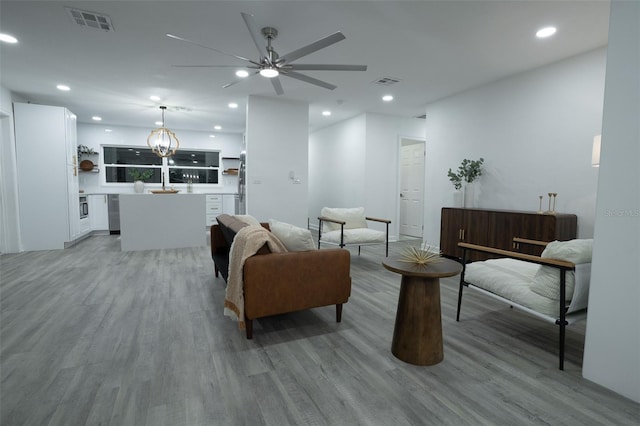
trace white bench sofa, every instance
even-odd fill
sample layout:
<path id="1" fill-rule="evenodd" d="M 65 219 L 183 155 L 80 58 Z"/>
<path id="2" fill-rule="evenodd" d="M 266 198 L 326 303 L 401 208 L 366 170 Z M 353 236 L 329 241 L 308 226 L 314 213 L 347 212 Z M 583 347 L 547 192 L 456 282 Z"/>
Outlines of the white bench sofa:
<path id="1" fill-rule="evenodd" d="M 564 370 L 564 356 L 565 326 L 586 318 L 591 265 L 592 240 L 579 239 L 567 241 L 556 241 L 548 243 L 515 238 L 513 242 L 547 245 L 540 257 L 466 243 L 458 243 L 459 247 L 463 248 L 463 268 L 460 281 L 456 321 L 460 320 L 461 304 L 464 286 L 470 288 L 544 320 L 559 325 L 559 369 Z M 468 251 L 479 251 L 499 258 L 467 263 Z"/>

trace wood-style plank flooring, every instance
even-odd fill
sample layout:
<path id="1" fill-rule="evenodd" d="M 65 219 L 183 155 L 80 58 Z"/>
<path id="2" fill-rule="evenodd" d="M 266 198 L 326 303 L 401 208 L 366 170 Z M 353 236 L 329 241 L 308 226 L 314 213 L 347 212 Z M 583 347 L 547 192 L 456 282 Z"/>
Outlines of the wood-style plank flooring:
<path id="1" fill-rule="evenodd" d="M 0 424 L 4 425 L 517 425 L 638 425 L 640 405 L 582 378 L 581 371 L 585 330 L 584 322 L 568 328 L 565 372 L 557 370 L 557 328 L 470 291 L 465 294 L 461 322 L 455 323 L 457 278 L 441 280 L 444 361 L 432 367 L 411 366 L 395 358 L 390 351 L 400 278 L 381 266 L 384 247 L 363 247 L 361 257 L 352 249 L 352 296 L 344 307 L 342 323 L 336 323 L 333 306 L 256 320 L 253 340 L 246 340 L 233 321 L 223 316 L 224 281 L 215 278 L 208 248 L 121 252 L 118 236 L 94 236 L 67 250 L 0 255 L 1 278 L 0 357 Z M 411 242 L 392 243 L 391 257 Z"/>

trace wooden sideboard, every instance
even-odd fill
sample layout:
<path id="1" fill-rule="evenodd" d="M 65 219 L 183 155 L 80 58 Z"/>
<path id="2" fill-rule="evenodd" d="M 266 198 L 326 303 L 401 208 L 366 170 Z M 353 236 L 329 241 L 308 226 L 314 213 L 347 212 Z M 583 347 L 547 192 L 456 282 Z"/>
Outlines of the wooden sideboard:
<path id="1" fill-rule="evenodd" d="M 513 237 L 543 241 L 568 240 L 576 238 L 577 230 L 577 216 L 573 214 L 540 214 L 533 212 L 454 208 L 442 208 L 441 215 L 441 225 L 440 248 L 444 256 L 458 259 L 462 257 L 462 250 L 456 245 L 460 242 L 464 242 L 536 255 L 541 255 L 543 247 L 528 245 L 517 246 L 513 241 Z M 473 253 L 469 260 L 482 260 L 488 257 L 480 253 Z"/>

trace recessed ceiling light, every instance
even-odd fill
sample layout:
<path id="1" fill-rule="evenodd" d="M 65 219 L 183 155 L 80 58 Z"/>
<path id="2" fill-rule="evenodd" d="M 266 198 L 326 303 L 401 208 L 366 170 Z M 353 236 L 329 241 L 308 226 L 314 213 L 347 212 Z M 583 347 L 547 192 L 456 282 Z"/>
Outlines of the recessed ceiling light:
<path id="1" fill-rule="evenodd" d="M 93 115 L 92 120 L 97 121 L 102 121 L 102 118 L 99 116 L 94 116 Z"/>
<path id="2" fill-rule="evenodd" d="M 391 95 L 384 95 L 382 98 L 383 101 L 388 102 L 392 101 L 395 98 Z"/>
<path id="3" fill-rule="evenodd" d="M 163 122 L 161 121 L 157 121 L 156 120 L 155 125 L 160 126 L 164 125 L 163 124 Z"/>
<path id="4" fill-rule="evenodd" d="M 153 95 L 148 98 L 153 101 L 159 101 L 162 99 L 159 96 Z"/>
<path id="5" fill-rule="evenodd" d="M 59 83 L 56 87 L 58 90 L 63 91 L 70 91 L 70 87 L 66 85 L 60 84 Z"/>
<path id="6" fill-rule="evenodd" d="M 536 36 L 536 37 L 540 38 L 544 38 L 549 37 L 555 34 L 557 30 L 555 27 L 546 27 L 541 29 L 537 31 Z"/>
<path id="7" fill-rule="evenodd" d="M 238 108 L 238 104 L 234 102 L 232 102 L 228 104 L 228 107 L 233 109 Z"/>
<path id="8" fill-rule="evenodd" d="M 104 131 L 108 133 L 112 132 L 112 130 L 110 129 L 105 129 Z"/>
<path id="9" fill-rule="evenodd" d="M 216 130 L 220 130 L 223 128 L 219 125 L 215 125 L 214 128 Z"/>
<path id="10" fill-rule="evenodd" d="M 0 33 L 0 41 L 3 42 L 13 44 L 17 43 L 18 40 L 14 37 L 8 34 Z"/>
<path id="11" fill-rule="evenodd" d="M 244 70 L 237 70 L 235 74 L 237 77 L 244 78 L 249 76 L 249 75 L 248 71 Z"/>
<path id="12" fill-rule="evenodd" d="M 331 111 L 326 110 L 322 112 L 322 115 L 325 116 L 331 116 Z"/>
<path id="13" fill-rule="evenodd" d="M 217 136 L 213 134 L 210 134 L 209 136 L 210 138 L 214 138 Z"/>

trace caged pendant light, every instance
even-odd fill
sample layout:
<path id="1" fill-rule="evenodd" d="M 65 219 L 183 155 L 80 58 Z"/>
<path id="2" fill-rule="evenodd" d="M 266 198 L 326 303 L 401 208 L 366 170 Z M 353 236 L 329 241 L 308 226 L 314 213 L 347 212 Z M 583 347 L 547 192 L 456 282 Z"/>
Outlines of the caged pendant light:
<path id="1" fill-rule="evenodd" d="M 162 127 L 152 130 L 147 140 L 147 143 L 154 153 L 161 157 L 169 157 L 175 154 L 179 147 L 179 141 L 174 132 L 165 127 L 164 113 L 167 107 L 165 106 L 158 107 L 162 110 Z"/>

